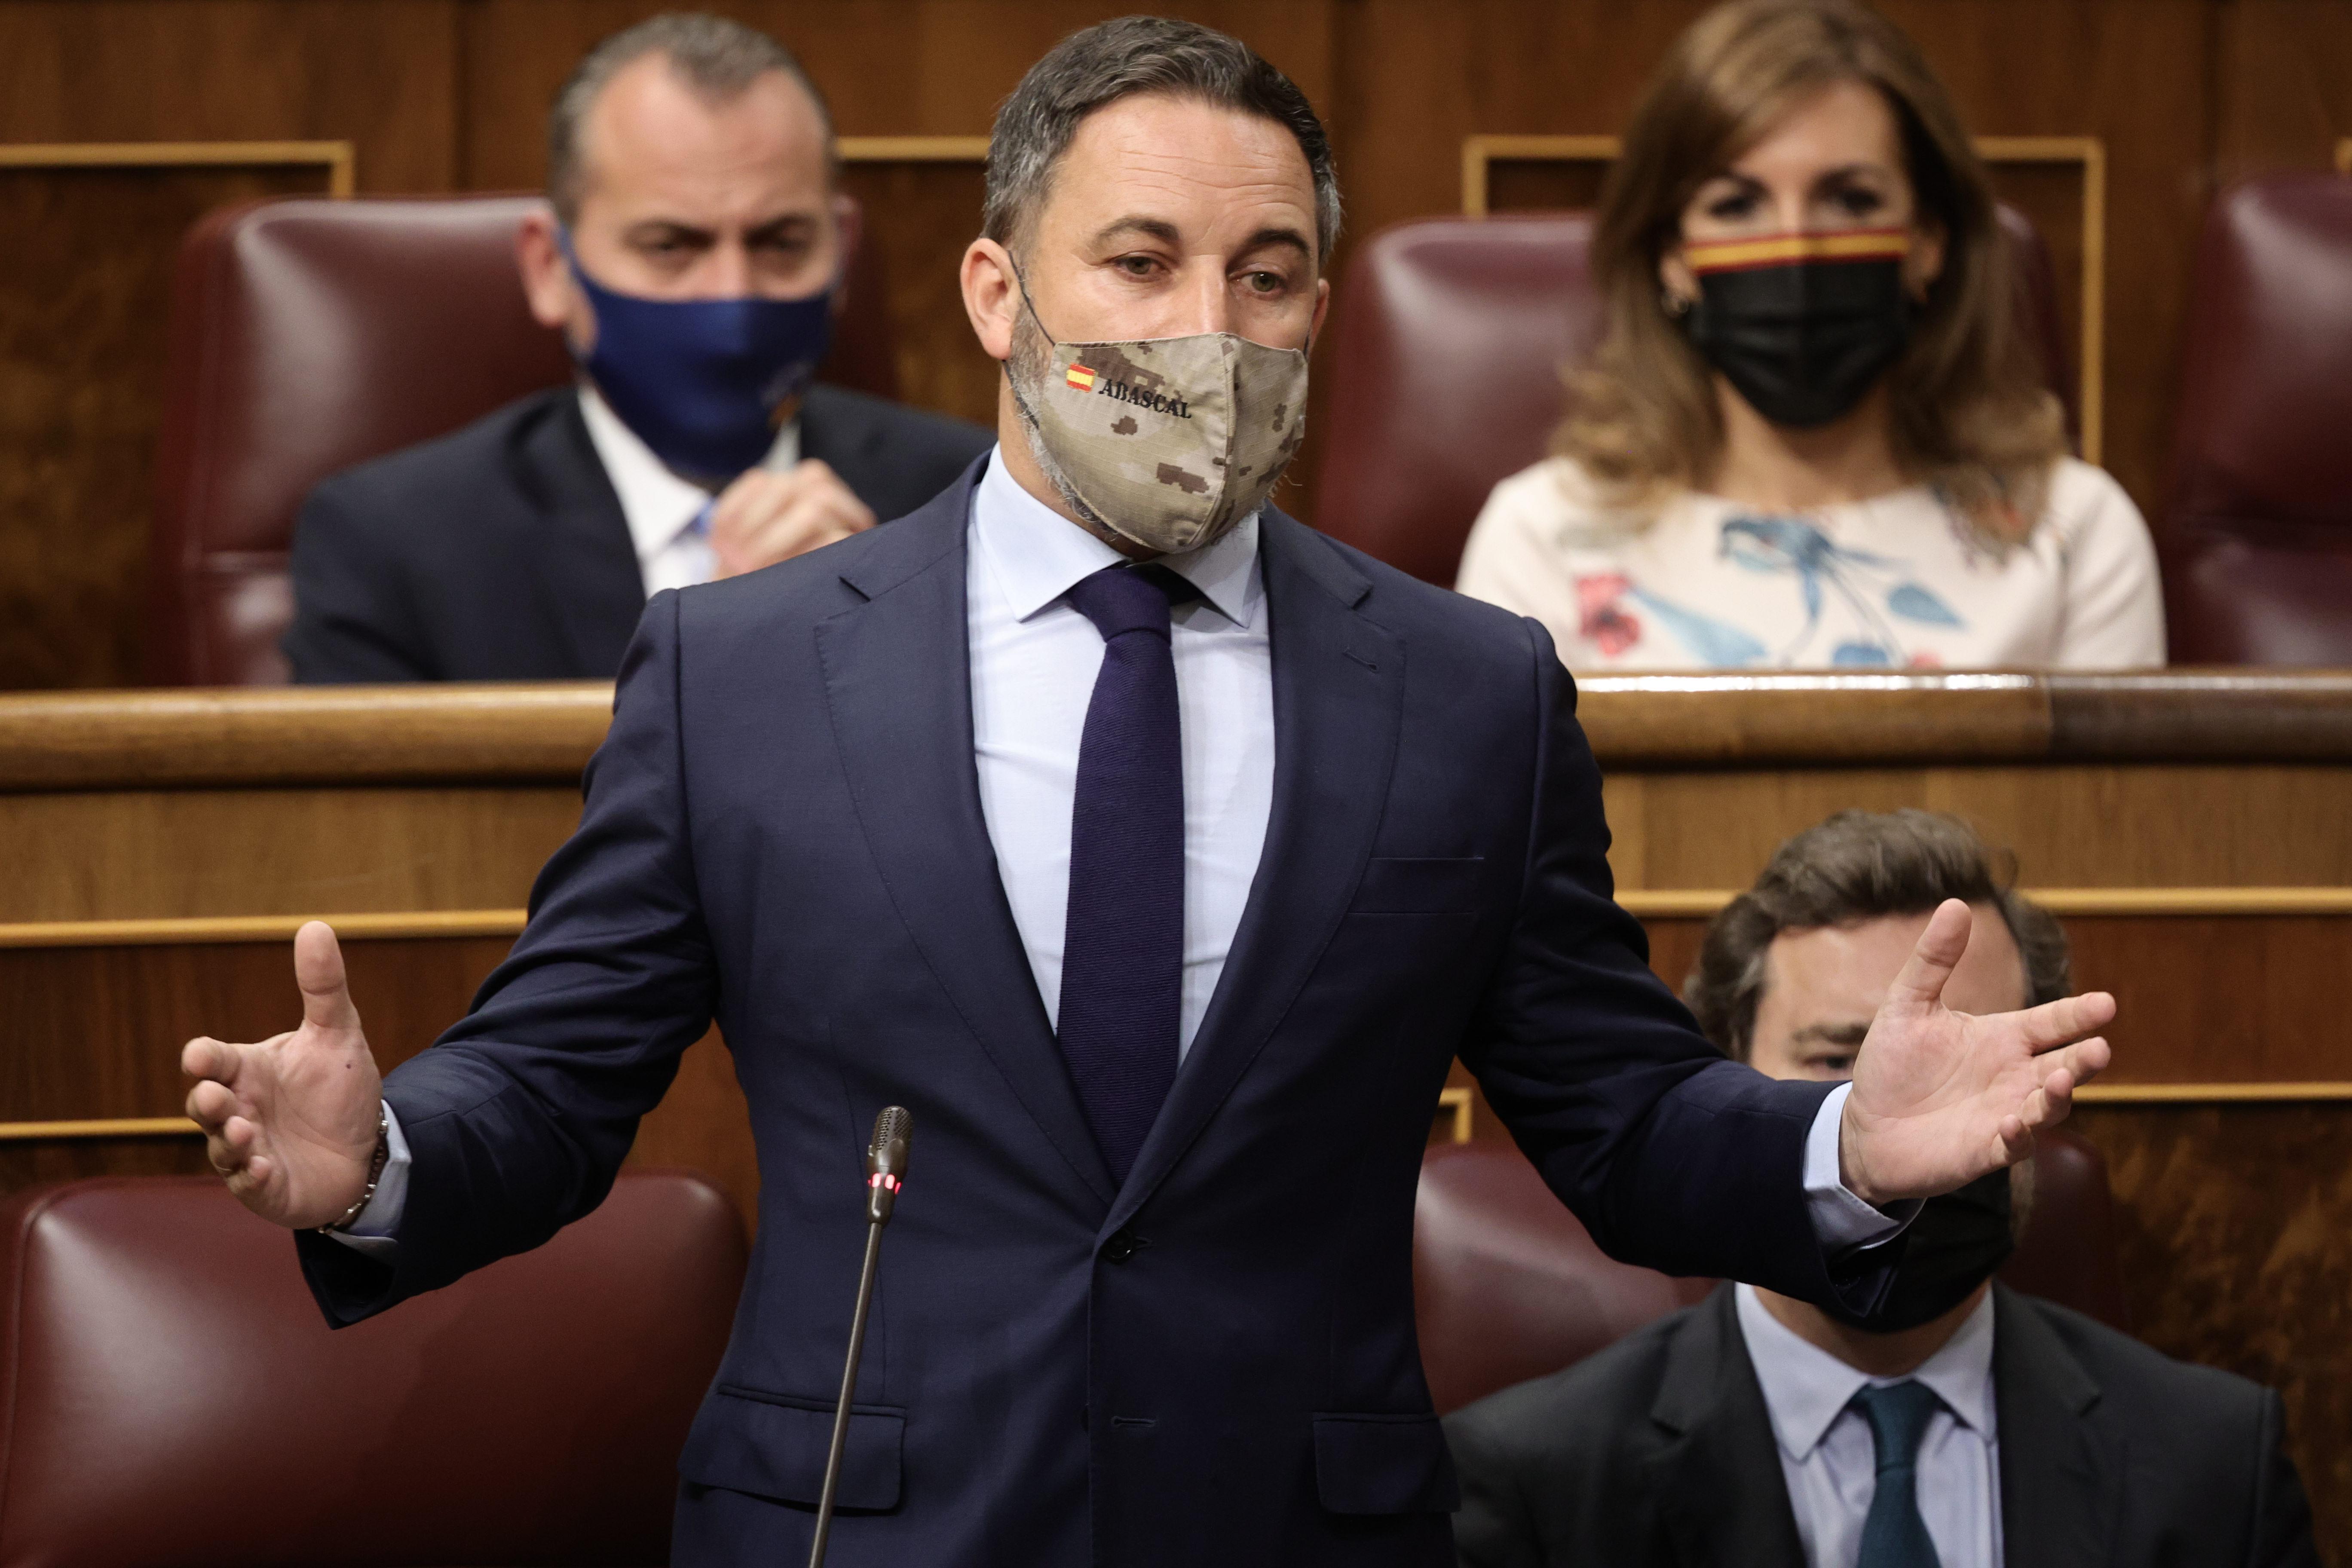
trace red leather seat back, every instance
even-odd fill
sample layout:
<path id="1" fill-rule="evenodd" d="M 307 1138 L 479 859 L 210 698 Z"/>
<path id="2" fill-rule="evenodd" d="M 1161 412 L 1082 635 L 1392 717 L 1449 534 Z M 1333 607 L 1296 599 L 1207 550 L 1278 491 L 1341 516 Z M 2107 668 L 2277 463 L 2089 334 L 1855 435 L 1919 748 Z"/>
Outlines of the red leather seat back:
<path id="1" fill-rule="evenodd" d="M 1450 586 L 1471 525 L 1495 483 L 1541 458 L 1564 405 L 1560 367 L 1589 356 L 1601 334 L 1600 303 L 1587 268 L 1591 215 L 1569 213 L 1405 222 L 1371 236 L 1350 258 L 1331 315 L 1331 372 L 1318 426 L 1324 453 L 1318 479 L 1316 517 L 1321 530 L 1423 580 Z"/>
<path id="2" fill-rule="evenodd" d="M 2198 254 L 2185 342 L 2169 496 L 2156 529 L 2166 592 L 2172 662 L 2352 666 L 2352 179 L 2326 174 L 2265 174 L 2228 190 L 2210 209 Z"/>
<path id="3" fill-rule="evenodd" d="M 1363 243 L 1349 262 L 1332 312 L 1330 369 L 1318 417 L 1323 454 L 1318 478 L 1316 521 L 1326 531 L 1426 581 L 1451 585 L 1472 523 L 1496 482 L 1541 458 L 1566 405 L 1561 369 L 1590 355 L 1601 335 L 1601 306 L 1587 263 L 1593 217 L 1586 212 L 1418 220 L 1388 227 Z M 2046 247 L 2025 216 L 2003 207 L 2000 224 L 2012 243 L 2022 323 L 2074 425 L 2074 395 Z"/>
<path id="4" fill-rule="evenodd" d="M 298 510 L 311 487 L 333 471 L 447 433 L 527 394 L 570 380 L 573 370 L 561 337 L 531 320 L 515 268 L 514 231 L 537 197 L 494 196 L 425 199 L 285 200 L 224 208 L 199 221 L 184 240 L 175 273 L 152 552 L 148 675 L 157 684 L 279 684 L 289 673 L 277 645 L 292 611 L 286 563 Z M 853 259 L 845 308 L 824 378 L 892 397 L 897 381 L 879 257 L 867 246 Z"/>
<path id="5" fill-rule="evenodd" d="M 2000 1270 L 2000 1279 L 2012 1289 L 2066 1305 L 2122 1331 L 2128 1329 L 2114 1204 L 2105 1162 L 2097 1146 L 2074 1134 L 2060 1130 L 2036 1133 L 2030 1213 L 2017 1249 Z"/>
<path id="6" fill-rule="evenodd" d="M 1507 1386 L 1561 1370 L 1654 1319 L 1704 1298 L 1715 1282 L 1679 1279 L 1608 1258 L 1516 1148 L 1498 1143 L 1434 1145 L 1425 1157 L 1415 1206 L 1414 1282 L 1417 1324 L 1424 1371 L 1437 1411 L 1444 1414 Z"/>
<path id="7" fill-rule="evenodd" d="M 352 1328 L 330 1331 L 304 1286 L 288 1234 L 249 1215 L 212 1178 L 105 1178 L 24 1193 L 1 1210 L 0 1319 L 0 1566 L 72 1563 L 87 1568 L 243 1568 L 253 1563 L 467 1565 L 561 1562 L 642 1565 L 667 1562 L 677 1454 L 724 1347 L 746 1263 L 740 1222 L 723 1194 L 692 1175 L 630 1173 L 597 1211 L 544 1245 Z"/>
<path id="8" fill-rule="evenodd" d="M 1715 1281 L 1676 1279 L 1607 1258 L 1517 1149 L 1498 1142 L 1433 1146 L 1425 1157 L 1416 1207 L 1414 1275 L 1418 1328 L 1425 1373 L 1437 1410 L 1444 1414 L 1511 1384 L 1561 1370 L 1654 1319 L 1704 1298 Z M 2103 1159 L 2088 1142 L 2063 1131 L 2040 1134 L 2033 1208 L 2018 1250 L 2000 1273 L 2004 1282 L 2122 1327 L 2124 1309 L 2112 1204 Z"/>

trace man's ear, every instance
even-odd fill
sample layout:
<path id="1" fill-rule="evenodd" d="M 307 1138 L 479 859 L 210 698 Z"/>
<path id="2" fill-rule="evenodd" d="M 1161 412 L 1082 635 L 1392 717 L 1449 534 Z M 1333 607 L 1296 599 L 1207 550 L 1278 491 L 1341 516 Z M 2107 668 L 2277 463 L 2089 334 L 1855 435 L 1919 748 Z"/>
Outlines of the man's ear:
<path id="1" fill-rule="evenodd" d="M 972 241 L 964 254 L 960 269 L 960 282 L 968 316 L 981 346 L 993 359 L 1006 362 L 1012 354 L 1014 331 L 1021 305 L 1021 295 L 1013 260 L 1004 246 L 982 237 Z"/>
<path id="2" fill-rule="evenodd" d="M 572 325 L 576 315 L 586 316 L 585 301 L 580 298 L 558 239 L 556 221 L 551 209 L 542 205 L 524 217 L 517 229 L 515 244 L 519 272 L 531 316 L 543 327 L 561 330 Z"/>
<path id="3" fill-rule="evenodd" d="M 1328 310 L 1331 296 L 1330 284 L 1328 278 L 1318 278 L 1317 284 L 1317 297 L 1309 329 L 1307 341 L 1310 344 L 1319 339 Z"/>

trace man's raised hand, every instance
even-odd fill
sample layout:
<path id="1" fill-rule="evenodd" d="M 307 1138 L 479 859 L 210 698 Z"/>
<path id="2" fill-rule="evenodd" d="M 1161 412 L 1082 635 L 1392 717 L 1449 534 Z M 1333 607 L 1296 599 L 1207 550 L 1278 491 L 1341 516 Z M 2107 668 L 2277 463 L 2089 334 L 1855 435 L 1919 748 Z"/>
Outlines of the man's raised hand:
<path id="1" fill-rule="evenodd" d="M 320 1226 L 339 1217 L 365 1190 L 378 1135 L 382 1081 L 346 987 L 344 966 L 334 934 L 323 922 L 310 921 L 297 931 L 293 963 L 304 1009 L 300 1027 L 257 1044 L 240 1045 L 197 1037 L 183 1048 L 182 1069 L 197 1081 L 186 1099 L 186 1111 L 206 1133 L 208 1159 L 247 1208 L 275 1223 L 297 1228 Z"/>
<path id="2" fill-rule="evenodd" d="M 1953 1012 L 1940 1002 L 1945 983 L 1967 949 L 1974 917 L 1968 904 L 1952 899 L 1937 909 L 1873 1023 L 1858 1055 L 1841 1130 L 1842 1169 L 1847 1187 L 1877 1204 L 1947 1192 L 2032 1153 L 2033 1130 L 2061 1121 L 2071 1108 L 2073 1090 L 2109 1065 L 2111 1047 L 2095 1034 L 2116 1016 L 2115 999 L 2105 993 L 2088 993 L 2012 1013 L 1979 1016 Z"/>

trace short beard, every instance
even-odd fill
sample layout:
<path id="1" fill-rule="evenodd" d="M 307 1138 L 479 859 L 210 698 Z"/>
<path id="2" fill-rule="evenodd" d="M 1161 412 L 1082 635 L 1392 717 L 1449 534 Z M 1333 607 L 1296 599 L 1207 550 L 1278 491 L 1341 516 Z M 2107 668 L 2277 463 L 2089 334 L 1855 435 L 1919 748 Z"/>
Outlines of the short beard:
<path id="1" fill-rule="evenodd" d="M 1045 394 L 1052 370 L 1052 343 L 1025 308 L 1014 320 L 1011 353 L 1006 363 L 1009 386 L 1034 460 L 1082 525 L 1115 546 L 1133 543 L 1077 495 L 1072 481 L 1046 447 L 1034 409 Z"/>

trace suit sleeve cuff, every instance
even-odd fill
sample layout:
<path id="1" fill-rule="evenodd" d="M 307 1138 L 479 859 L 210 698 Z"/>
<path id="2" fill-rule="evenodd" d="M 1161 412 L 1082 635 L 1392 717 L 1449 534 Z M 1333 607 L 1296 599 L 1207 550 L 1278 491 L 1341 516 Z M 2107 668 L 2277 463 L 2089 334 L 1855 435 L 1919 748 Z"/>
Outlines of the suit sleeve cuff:
<path id="1" fill-rule="evenodd" d="M 1834 1089 L 1821 1105 L 1809 1131 L 1804 1151 L 1803 1183 L 1811 1223 L 1826 1253 L 1832 1256 L 1885 1244 L 1901 1235 L 1921 1208 L 1918 1200 L 1906 1200 L 1885 1211 L 1854 1194 L 1843 1182 L 1840 1142 L 1843 1109 L 1853 1089 L 1849 1082 Z"/>
<path id="2" fill-rule="evenodd" d="M 332 1240 L 389 1265 L 397 1255 L 397 1228 L 404 1210 L 412 1155 L 396 1113 L 387 1100 L 383 1105 L 388 1157 L 370 1202 L 346 1229 L 327 1233 Z"/>

